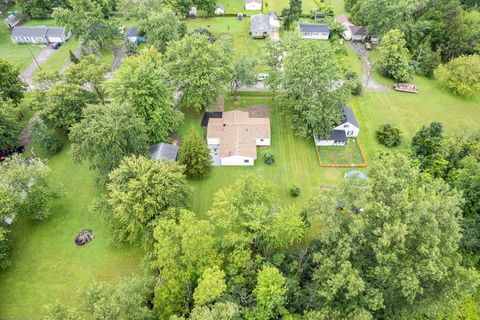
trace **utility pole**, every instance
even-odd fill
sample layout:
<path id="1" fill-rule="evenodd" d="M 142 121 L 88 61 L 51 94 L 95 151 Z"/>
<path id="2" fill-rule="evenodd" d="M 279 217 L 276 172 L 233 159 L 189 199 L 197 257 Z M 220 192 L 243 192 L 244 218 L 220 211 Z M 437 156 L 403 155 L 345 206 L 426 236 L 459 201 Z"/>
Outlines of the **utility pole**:
<path id="1" fill-rule="evenodd" d="M 41 70 L 40 64 L 38 62 L 36 58 L 33 54 L 30 48 L 31 47 L 27 45 L 28 50 L 33 58 L 35 62 L 36 63 L 38 68 Z"/>

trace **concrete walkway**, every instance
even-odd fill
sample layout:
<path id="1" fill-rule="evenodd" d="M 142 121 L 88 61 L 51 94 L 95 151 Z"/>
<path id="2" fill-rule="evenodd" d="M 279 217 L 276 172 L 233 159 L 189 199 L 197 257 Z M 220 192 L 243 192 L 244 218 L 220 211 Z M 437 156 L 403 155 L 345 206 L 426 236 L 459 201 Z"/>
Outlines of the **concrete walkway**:
<path id="1" fill-rule="evenodd" d="M 34 89 L 34 83 L 33 78 L 35 74 L 35 73 L 41 64 L 45 62 L 55 51 L 54 49 L 46 47 L 40 52 L 32 63 L 21 73 L 20 77 L 27 83 L 28 87 L 27 86 L 27 91 L 30 91 Z"/>

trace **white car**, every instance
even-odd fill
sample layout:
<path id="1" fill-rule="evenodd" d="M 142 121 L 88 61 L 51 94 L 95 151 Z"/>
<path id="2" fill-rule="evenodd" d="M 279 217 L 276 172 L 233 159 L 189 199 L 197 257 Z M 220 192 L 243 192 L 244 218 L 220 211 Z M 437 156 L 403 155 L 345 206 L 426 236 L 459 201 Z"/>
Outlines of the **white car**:
<path id="1" fill-rule="evenodd" d="M 259 81 L 263 81 L 267 79 L 268 75 L 269 74 L 264 73 L 260 73 L 258 76 L 257 80 Z"/>

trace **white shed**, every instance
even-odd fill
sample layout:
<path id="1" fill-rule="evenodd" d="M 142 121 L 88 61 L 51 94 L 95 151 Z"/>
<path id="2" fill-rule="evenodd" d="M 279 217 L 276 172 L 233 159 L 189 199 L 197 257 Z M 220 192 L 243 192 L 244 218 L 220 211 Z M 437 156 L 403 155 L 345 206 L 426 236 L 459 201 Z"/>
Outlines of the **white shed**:
<path id="1" fill-rule="evenodd" d="M 245 0 L 245 10 L 260 11 L 262 10 L 262 0 Z"/>

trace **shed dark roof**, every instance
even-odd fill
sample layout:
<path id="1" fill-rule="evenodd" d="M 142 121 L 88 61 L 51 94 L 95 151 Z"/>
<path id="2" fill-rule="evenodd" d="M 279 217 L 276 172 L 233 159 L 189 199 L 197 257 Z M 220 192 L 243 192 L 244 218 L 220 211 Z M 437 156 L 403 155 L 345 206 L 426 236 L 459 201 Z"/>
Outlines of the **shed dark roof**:
<path id="1" fill-rule="evenodd" d="M 136 27 L 133 27 L 129 28 L 127 33 L 128 37 L 137 37 L 138 35 L 138 28 Z"/>
<path id="2" fill-rule="evenodd" d="M 329 32 L 329 28 L 328 25 L 324 24 L 301 24 L 300 22 L 299 27 L 300 31 L 303 32 L 323 32 L 321 33 Z"/>
<path id="3" fill-rule="evenodd" d="M 207 127 L 210 118 L 222 118 L 223 114 L 223 112 L 205 112 L 202 118 L 201 125 L 203 127 Z"/>
<path id="4" fill-rule="evenodd" d="M 159 143 L 159 144 L 152 145 L 150 148 L 151 154 L 152 159 L 155 160 L 164 160 L 163 159 L 175 161 L 177 160 L 178 152 L 179 147 L 175 145 L 163 143 Z"/>
<path id="5" fill-rule="evenodd" d="M 320 139 L 323 140 L 332 140 L 337 141 L 344 142 L 348 139 L 344 130 L 332 130 L 326 135 L 321 136 Z"/>
<path id="6" fill-rule="evenodd" d="M 350 26 L 350 29 L 353 35 L 366 35 L 366 27 L 364 26 Z"/>
<path id="7" fill-rule="evenodd" d="M 358 128 L 359 128 L 357 121 L 357 120 L 352 109 L 346 106 L 343 106 L 342 108 L 344 115 L 344 120 L 354 125 Z"/>

